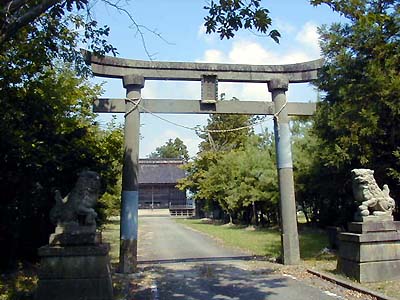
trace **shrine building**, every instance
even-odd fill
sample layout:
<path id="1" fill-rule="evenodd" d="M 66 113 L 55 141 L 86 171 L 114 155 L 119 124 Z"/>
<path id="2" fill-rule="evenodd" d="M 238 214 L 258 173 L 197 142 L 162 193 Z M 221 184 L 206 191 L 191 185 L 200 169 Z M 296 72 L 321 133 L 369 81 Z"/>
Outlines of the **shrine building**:
<path id="1" fill-rule="evenodd" d="M 176 186 L 178 179 L 185 177 L 185 173 L 183 169 L 179 168 L 185 163 L 179 159 L 155 158 L 157 159 L 150 158 L 152 159 L 139 159 L 139 170 L 138 174 L 139 190 L 139 208 L 167 208 L 171 205 L 175 206 L 180 205 L 186 205 L 186 192 L 179 190 Z"/>

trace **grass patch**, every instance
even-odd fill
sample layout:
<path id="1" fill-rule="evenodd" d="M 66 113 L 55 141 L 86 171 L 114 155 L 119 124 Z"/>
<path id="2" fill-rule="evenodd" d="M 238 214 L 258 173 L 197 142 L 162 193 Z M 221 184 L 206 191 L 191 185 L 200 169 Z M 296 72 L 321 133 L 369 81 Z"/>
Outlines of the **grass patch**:
<path id="1" fill-rule="evenodd" d="M 386 281 L 371 283 L 366 283 L 362 285 L 366 286 L 369 289 L 374 290 L 387 295 L 391 297 L 395 297 L 396 299 L 400 299 L 400 280 L 395 280 L 397 281 Z"/>
<path id="2" fill-rule="evenodd" d="M 117 264 L 119 260 L 119 256 L 120 236 L 120 223 L 119 219 L 112 219 L 107 221 L 107 223 L 103 225 L 102 232 L 102 240 L 107 243 L 110 243 L 111 248 L 109 253 L 111 262 L 113 264 Z"/>
<path id="3" fill-rule="evenodd" d="M 265 229 L 247 230 L 242 226 L 227 226 L 216 224 L 208 224 L 204 223 L 200 220 L 184 219 L 176 219 L 176 222 L 183 224 L 189 227 L 209 235 L 218 239 L 228 246 L 238 248 L 249 252 L 254 255 L 265 256 L 271 258 L 276 258 L 280 256 L 281 243 L 280 232 L 276 229 Z M 305 231 L 300 233 L 300 240 L 301 258 L 304 260 L 314 260 L 321 256 L 321 250 L 327 247 L 328 241 L 326 234 L 315 231 Z"/>

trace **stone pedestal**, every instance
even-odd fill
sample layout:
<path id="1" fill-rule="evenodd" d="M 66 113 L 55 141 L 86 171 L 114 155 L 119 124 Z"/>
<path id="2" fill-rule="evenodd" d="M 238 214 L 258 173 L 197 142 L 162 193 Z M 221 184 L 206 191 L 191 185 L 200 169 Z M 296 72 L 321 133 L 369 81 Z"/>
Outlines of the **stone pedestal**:
<path id="1" fill-rule="evenodd" d="M 354 222 L 349 224 L 349 232 L 339 233 L 339 241 L 338 270 L 346 275 L 355 279 L 360 282 L 372 282 L 388 280 L 400 279 L 400 222 L 388 221 L 376 221 Z"/>
<path id="2" fill-rule="evenodd" d="M 113 297 L 109 258 L 108 254 L 110 249 L 109 244 L 105 244 L 99 243 L 100 238 L 98 235 L 85 233 L 77 234 L 66 233 L 58 234 L 56 229 L 56 233 L 51 236 L 49 245 L 40 248 L 38 252 L 41 259 L 41 263 L 39 273 L 39 281 L 36 296 L 36 300 L 112 300 Z"/>

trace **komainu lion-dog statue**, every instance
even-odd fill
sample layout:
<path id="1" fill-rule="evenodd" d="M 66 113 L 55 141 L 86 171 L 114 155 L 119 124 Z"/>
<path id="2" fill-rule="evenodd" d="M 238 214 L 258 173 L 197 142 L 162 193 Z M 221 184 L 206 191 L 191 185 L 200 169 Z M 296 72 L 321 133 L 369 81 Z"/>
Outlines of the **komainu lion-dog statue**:
<path id="1" fill-rule="evenodd" d="M 63 198 L 58 190 L 55 193 L 55 199 L 56 203 L 50 212 L 50 218 L 53 223 L 58 226 L 69 227 L 82 227 L 80 226 L 91 227 L 94 231 L 96 227 L 96 220 L 97 214 L 93 208 L 97 201 L 100 189 L 100 177 L 98 173 L 91 171 L 84 171 L 78 174 L 79 176 L 75 186 L 67 196 Z"/>
<path id="2" fill-rule="evenodd" d="M 374 179 L 374 171 L 369 169 L 354 169 L 351 171 L 352 175 L 352 186 L 355 199 L 359 205 L 355 218 L 358 219 L 372 215 L 373 216 L 392 216 L 392 212 L 395 207 L 395 203 L 394 199 L 390 197 L 389 193 L 390 191 L 388 185 L 385 184 L 381 190 Z"/>

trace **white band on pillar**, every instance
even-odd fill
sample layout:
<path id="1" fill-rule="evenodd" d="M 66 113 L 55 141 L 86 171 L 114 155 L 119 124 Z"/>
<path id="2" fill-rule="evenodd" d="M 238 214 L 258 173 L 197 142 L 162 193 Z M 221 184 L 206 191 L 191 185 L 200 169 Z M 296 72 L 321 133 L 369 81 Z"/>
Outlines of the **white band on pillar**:
<path id="1" fill-rule="evenodd" d="M 287 168 L 291 168 L 293 167 L 292 158 L 291 148 L 290 135 L 291 135 L 289 125 L 288 123 L 280 123 L 279 126 L 279 133 L 276 124 L 275 127 L 275 139 L 277 146 L 277 165 L 278 169 Z"/>

